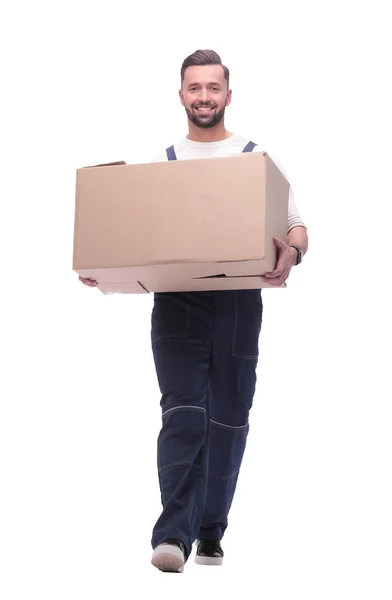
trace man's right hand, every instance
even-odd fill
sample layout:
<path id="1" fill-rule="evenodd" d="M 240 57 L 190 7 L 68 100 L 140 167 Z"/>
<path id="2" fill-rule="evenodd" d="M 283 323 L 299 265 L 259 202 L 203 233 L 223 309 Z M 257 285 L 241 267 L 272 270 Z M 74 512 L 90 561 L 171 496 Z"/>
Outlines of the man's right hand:
<path id="1" fill-rule="evenodd" d="M 79 280 L 85 285 L 89 286 L 90 287 L 96 287 L 98 284 L 98 282 L 92 279 L 88 278 L 84 278 L 80 276 L 79 275 Z"/>

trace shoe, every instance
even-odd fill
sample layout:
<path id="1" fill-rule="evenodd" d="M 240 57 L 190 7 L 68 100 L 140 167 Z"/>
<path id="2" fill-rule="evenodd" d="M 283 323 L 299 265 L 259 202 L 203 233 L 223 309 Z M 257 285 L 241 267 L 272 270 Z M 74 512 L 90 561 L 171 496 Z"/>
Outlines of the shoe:
<path id="1" fill-rule="evenodd" d="M 195 563 L 202 565 L 221 565 L 223 561 L 224 552 L 219 541 L 209 540 L 197 540 L 197 547 L 195 559 Z"/>
<path id="2" fill-rule="evenodd" d="M 151 563 L 161 571 L 166 572 L 183 573 L 184 565 L 187 559 L 186 549 L 184 545 L 181 541 L 173 539 L 167 539 L 156 547 L 153 552 Z"/>

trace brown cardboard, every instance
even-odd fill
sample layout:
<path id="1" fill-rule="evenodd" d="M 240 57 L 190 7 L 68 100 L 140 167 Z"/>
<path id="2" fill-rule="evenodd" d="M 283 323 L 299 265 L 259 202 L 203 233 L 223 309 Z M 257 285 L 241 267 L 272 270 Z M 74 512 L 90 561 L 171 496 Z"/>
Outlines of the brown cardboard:
<path id="1" fill-rule="evenodd" d="M 289 183 L 267 153 L 256 152 L 225 157 L 128 165 L 123 162 L 77 169 L 74 237 L 73 270 L 82 276 L 97 279 L 101 292 L 136 293 L 148 293 L 162 291 L 193 291 L 271 287 L 259 277 L 275 267 L 277 254 L 273 236 L 286 240 L 288 208 Z"/>

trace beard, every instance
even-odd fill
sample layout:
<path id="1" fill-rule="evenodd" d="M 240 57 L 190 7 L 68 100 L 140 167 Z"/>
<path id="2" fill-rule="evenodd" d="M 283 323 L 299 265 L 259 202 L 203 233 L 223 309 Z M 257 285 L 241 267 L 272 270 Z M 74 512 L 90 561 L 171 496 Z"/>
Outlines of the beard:
<path id="1" fill-rule="evenodd" d="M 192 105 L 191 109 L 185 108 L 188 117 L 191 122 L 198 127 L 207 129 L 215 127 L 223 118 L 225 113 L 225 106 L 219 112 L 217 109 L 213 110 L 211 114 L 205 114 L 207 115 L 200 114 L 196 114 L 193 109 L 194 108 Z M 203 106 L 209 106 L 207 105 L 200 105 Z M 195 106 L 200 106 L 199 104 Z"/>

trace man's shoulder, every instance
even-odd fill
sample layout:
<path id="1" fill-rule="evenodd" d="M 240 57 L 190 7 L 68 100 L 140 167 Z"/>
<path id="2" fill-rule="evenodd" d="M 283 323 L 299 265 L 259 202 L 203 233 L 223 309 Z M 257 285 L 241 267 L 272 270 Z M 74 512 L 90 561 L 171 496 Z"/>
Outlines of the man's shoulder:
<path id="1" fill-rule="evenodd" d="M 238 134 L 234 134 L 232 137 L 233 147 L 237 152 L 242 152 L 247 145 L 251 143 L 255 144 L 253 148 L 252 147 L 252 152 L 264 152 L 266 151 L 264 146 L 260 145 L 256 139 Z"/>
<path id="2" fill-rule="evenodd" d="M 168 148 L 173 147 L 176 153 L 177 151 L 181 149 L 184 143 L 184 138 L 181 139 L 172 144 L 170 144 L 163 150 L 156 155 L 152 162 L 163 162 L 168 160 L 167 151 Z"/>

